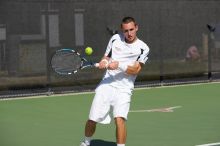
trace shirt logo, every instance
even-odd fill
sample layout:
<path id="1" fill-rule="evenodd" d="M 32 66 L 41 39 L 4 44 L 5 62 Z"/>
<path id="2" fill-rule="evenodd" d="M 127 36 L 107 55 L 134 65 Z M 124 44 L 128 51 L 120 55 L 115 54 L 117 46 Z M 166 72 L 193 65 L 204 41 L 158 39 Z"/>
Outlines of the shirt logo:
<path id="1" fill-rule="evenodd" d="M 114 48 L 118 51 L 121 51 L 121 48 L 117 47 Z"/>

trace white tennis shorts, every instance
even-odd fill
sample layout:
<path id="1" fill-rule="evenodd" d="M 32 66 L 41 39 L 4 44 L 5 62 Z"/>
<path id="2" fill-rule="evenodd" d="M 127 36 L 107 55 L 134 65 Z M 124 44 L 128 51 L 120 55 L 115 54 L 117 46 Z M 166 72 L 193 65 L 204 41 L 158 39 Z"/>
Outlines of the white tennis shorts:
<path id="1" fill-rule="evenodd" d="M 118 117 L 122 117 L 127 120 L 127 116 L 129 111 L 131 98 L 131 93 L 121 90 L 107 84 L 102 84 L 98 86 L 95 92 L 96 93 L 93 100 L 90 111 L 89 118 L 91 120 L 100 123 L 105 124 L 109 124 L 111 121 L 110 115 L 109 114 L 112 108 L 113 117 L 115 118 Z"/>

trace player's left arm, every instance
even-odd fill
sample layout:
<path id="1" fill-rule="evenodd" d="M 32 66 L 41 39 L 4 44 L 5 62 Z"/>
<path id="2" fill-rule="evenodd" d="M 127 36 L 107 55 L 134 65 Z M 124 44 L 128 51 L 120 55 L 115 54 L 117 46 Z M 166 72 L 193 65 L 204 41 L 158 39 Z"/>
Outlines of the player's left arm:
<path id="1" fill-rule="evenodd" d="M 108 69 L 112 70 L 117 69 L 118 69 L 118 68 L 126 73 L 126 74 L 131 75 L 136 75 L 140 72 L 143 65 L 143 63 L 136 61 L 135 62 L 133 65 L 122 64 L 117 61 L 114 61 L 110 63 L 108 67 Z"/>
<path id="2" fill-rule="evenodd" d="M 135 75 L 139 74 L 140 70 L 141 71 L 143 64 L 143 63 L 137 61 L 133 64 L 135 65 L 130 66 L 132 65 L 128 65 L 126 71 L 125 72 L 130 75 Z"/>
<path id="3" fill-rule="evenodd" d="M 147 45 L 143 45 L 145 46 L 142 48 L 146 48 L 145 49 L 141 49 L 141 53 L 137 60 L 133 65 L 128 65 L 126 71 L 125 71 L 126 73 L 131 75 L 135 75 L 139 74 L 139 73 L 141 70 L 143 66 L 148 59 L 149 49 Z"/>

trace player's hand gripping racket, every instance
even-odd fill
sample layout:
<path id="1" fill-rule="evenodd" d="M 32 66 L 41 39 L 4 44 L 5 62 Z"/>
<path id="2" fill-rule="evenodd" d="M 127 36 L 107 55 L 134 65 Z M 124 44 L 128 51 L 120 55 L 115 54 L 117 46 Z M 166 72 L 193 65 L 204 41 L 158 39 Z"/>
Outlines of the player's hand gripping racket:
<path id="1" fill-rule="evenodd" d="M 72 49 L 60 49 L 59 51 L 58 49 L 52 57 L 51 61 L 51 65 L 54 71 L 59 74 L 62 75 L 69 75 L 77 73 L 77 71 L 86 68 L 91 67 L 97 67 L 100 65 L 97 63 L 95 63 L 87 61 L 86 59 L 82 57 L 79 53 Z"/>

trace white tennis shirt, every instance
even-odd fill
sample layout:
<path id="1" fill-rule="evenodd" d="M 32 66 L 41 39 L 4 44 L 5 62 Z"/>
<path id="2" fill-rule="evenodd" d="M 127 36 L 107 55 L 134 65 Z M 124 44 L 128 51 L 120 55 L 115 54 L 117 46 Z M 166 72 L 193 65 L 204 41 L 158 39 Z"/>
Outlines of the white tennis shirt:
<path id="1" fill-rule="evenodd" d="M 114 35 L 113 35 L 109 42 L 106 50 L 105 55 L 106 56 L 110 57 L 111 60 L 119 61 L 119 64 L 130 65 L 132 65 L 137 61 L 144 64 L 148 60 L 149 48 L 144 42 L 139 39 L 138 39 L 134 42 L 130 44 L 126 43 L 123 34 L 116 34 Z M 115 69 L 117 70 L 107 70 L 101 82 L 101 84 L 108 84 L 119 89 L 127 92 L 131 92 L 133 90 L 134 86 L 135 78 L 136 80 L 137 75 L 129 75 L 127 74 L 123 71 L 119 69 Z"/>

